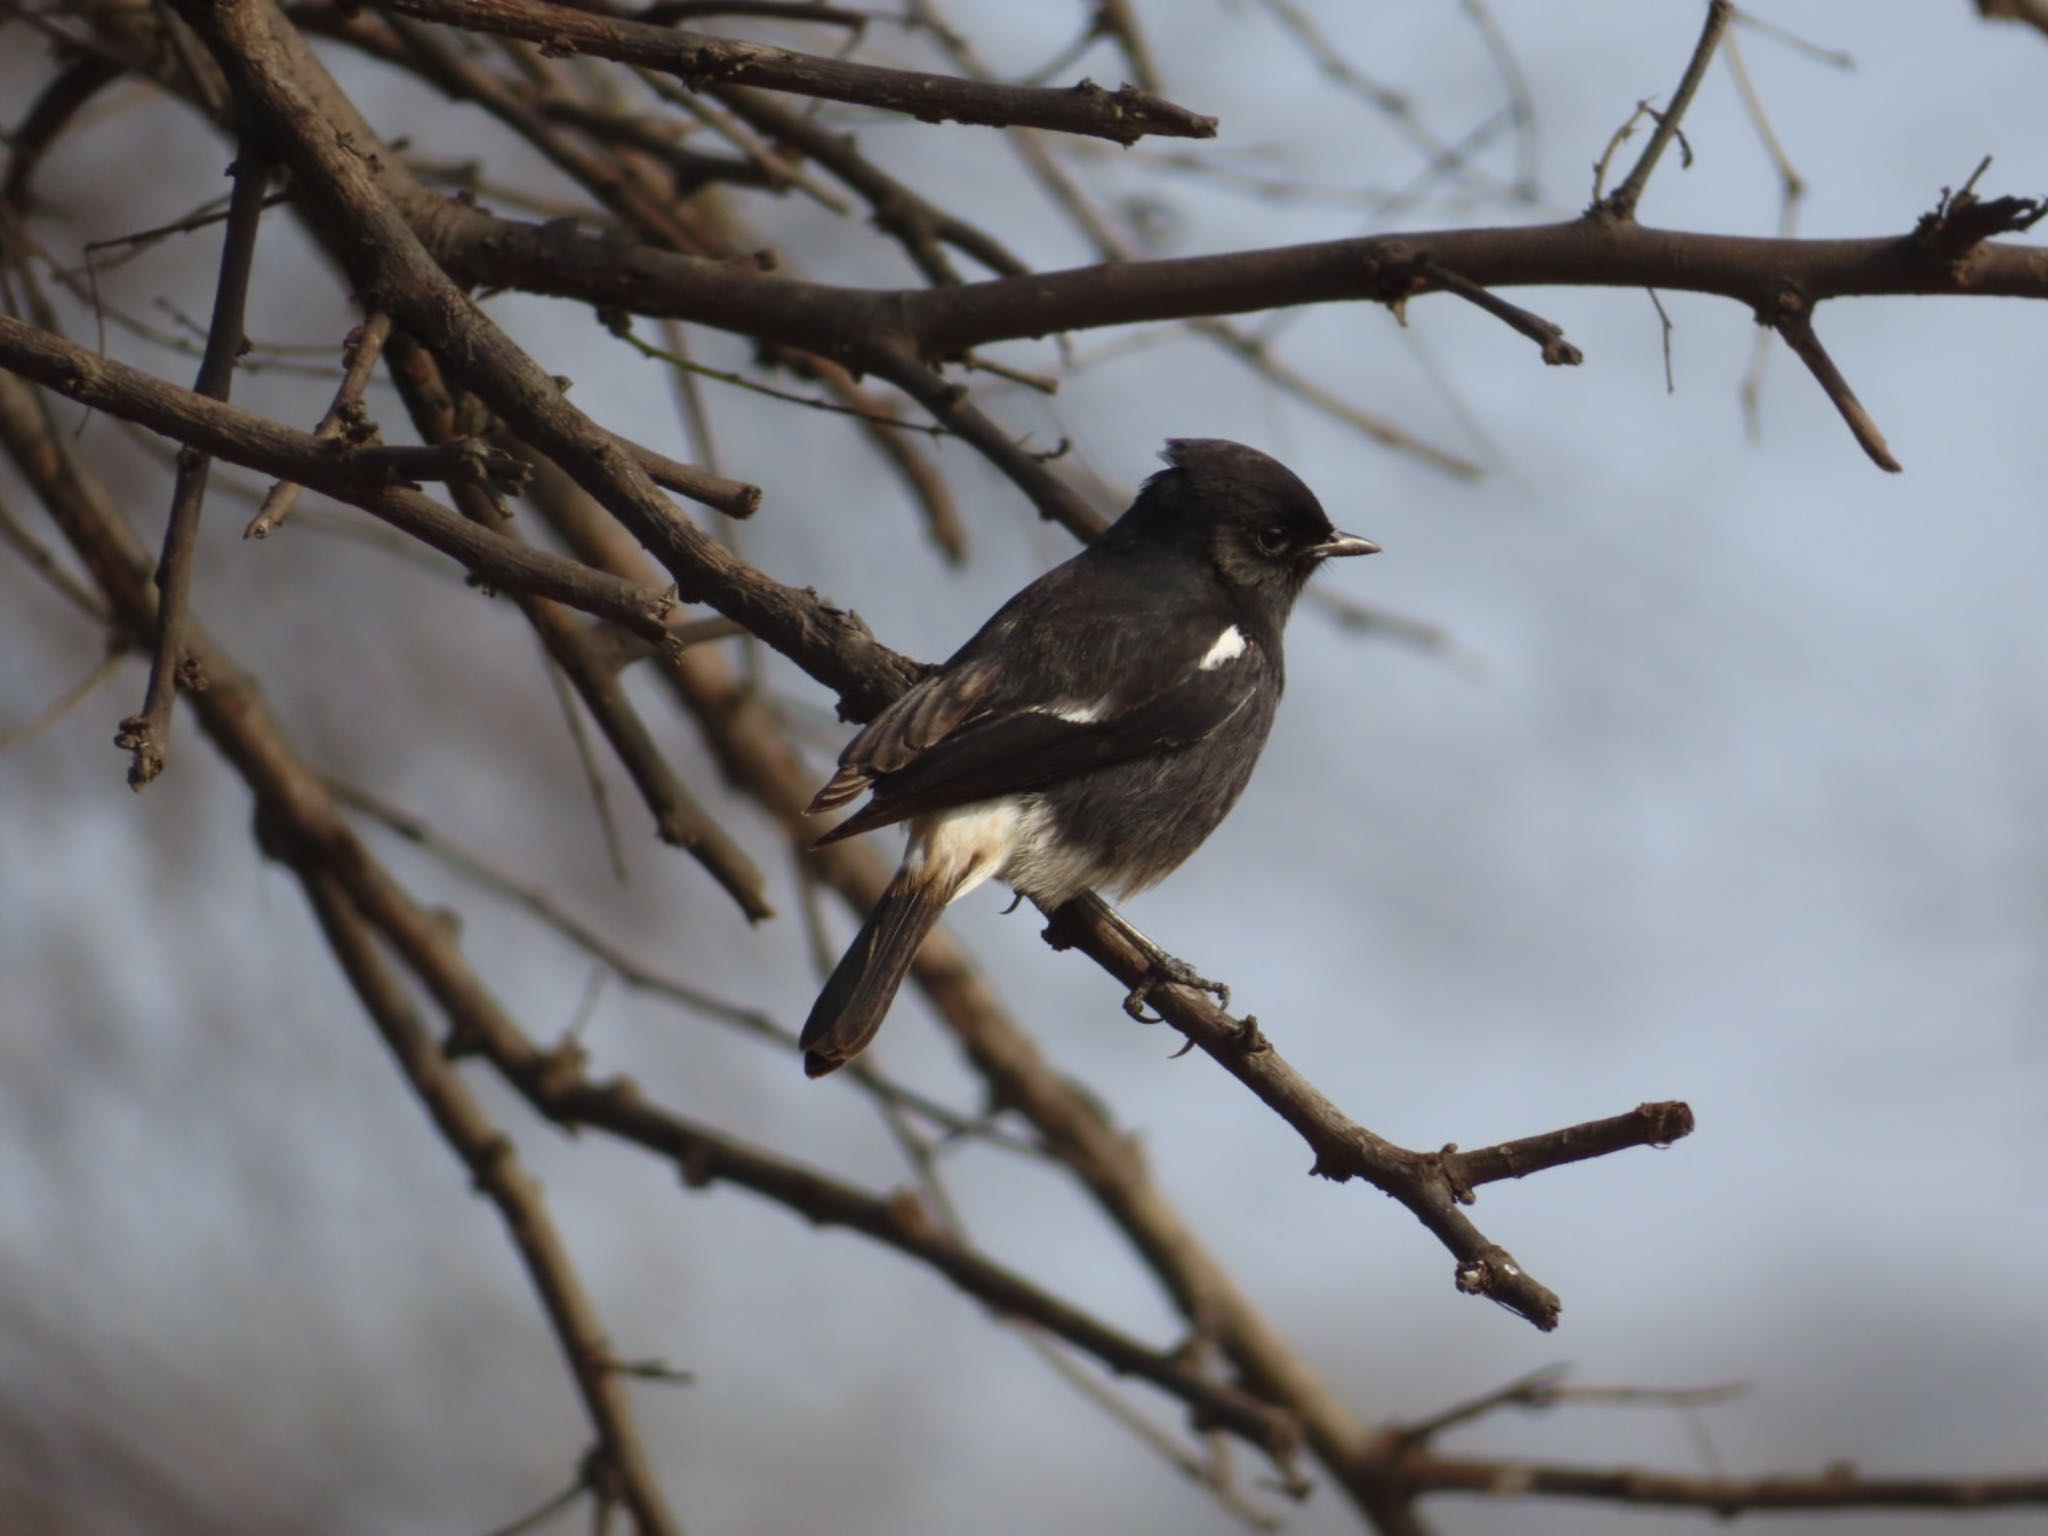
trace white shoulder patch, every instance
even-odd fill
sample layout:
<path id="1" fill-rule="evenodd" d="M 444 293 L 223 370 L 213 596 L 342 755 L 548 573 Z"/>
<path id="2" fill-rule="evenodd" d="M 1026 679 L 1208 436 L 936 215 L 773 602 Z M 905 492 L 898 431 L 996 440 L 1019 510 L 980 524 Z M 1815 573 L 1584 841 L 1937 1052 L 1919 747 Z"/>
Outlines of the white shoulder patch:
<path id="1" fill-rule="evenodd" d="M 1248 648 L 1249 642 L 1237 626 L 1232 625 L 1224 629 L 1198 663 L 1198 668 L 1202 670 L 1212 670 L 1243 655 Z"/>

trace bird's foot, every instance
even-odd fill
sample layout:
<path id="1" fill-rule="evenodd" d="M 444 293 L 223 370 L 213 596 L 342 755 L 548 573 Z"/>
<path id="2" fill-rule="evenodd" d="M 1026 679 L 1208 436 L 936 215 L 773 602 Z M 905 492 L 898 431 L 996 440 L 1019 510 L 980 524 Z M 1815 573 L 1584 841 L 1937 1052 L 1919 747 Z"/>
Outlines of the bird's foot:
<path id="1" fill-rule="evenodd" d="M 1231 990 L 1226 984 L 1203 977 L 1188 963 L 1155 950 L 1148 957 L 1146 973 L 1124 998 L 1122 1006 L 1127 1015 L 1142 1023 L 1161 1022 L 1159 1014 L 1146 1014 L 1145 1006 L 1151 995 L 1162 986 L 1178 986 L 1209 993 L 1214 996 L 1219 1007 L 1227 1008 Z"/>

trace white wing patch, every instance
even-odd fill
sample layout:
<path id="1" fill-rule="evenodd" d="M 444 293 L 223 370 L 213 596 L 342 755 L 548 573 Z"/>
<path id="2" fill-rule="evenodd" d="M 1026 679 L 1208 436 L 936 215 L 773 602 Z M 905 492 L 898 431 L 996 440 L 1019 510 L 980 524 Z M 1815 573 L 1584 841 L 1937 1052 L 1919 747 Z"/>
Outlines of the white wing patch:
<path id="1" fill-rule="evenodd" d="M 1237 626 L 1232 625 L 1224 629 L 1198 663 L 1199 670 L 1214 670 L 1243 655 L 1249 647 L 1249 642 Z"/>
<path id="2" fill-rule="evenodd" d="M 1090 703 L 1065 703 L 1040 707 L 1032 711 L 1049 715 L 1068 722 L 1078 724 L 1090 724 L 1102 718 L 1107 706 L 1107 698 Z"/>

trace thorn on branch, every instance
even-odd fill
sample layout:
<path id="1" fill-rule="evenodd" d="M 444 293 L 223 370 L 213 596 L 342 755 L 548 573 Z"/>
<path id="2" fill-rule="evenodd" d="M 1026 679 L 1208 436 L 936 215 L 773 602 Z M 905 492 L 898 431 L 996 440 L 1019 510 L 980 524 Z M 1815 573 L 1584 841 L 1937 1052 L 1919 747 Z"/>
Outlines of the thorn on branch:
<path id="1" fill-rule="evenodd" d="M 614 1374 L 676 1386 L 692 1386 L 696 1384 L 694 1372 L 674 1367 L 657 1358 L 638 1360 L 623 1360 L 608 1356 L 602 1356 L 591 1362 L 598 1368 Z"/>
<path id="2" fill-rule="evenodd" d="M 1898 473 L 1903 468 L 1891 453 L 1883 435 L 1824 348 L 1813 327 L 1809 307 L 1801 295 L 1781 294 L 1775 313 L 1760 313 L 1760 322 L 1774 328 L 1815 377 L 1871 460 L 1887 472 Z"/>

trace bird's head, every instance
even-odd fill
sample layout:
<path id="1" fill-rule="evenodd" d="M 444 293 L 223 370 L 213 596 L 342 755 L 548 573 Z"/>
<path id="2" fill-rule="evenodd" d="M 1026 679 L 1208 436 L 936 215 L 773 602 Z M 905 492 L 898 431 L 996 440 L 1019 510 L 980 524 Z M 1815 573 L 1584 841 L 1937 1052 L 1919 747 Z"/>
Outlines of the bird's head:
<path id="1" fill-rule="evenodd" d="M 1379 546 L 1368 540 L 1336 530 L 1309 487 L 1270 455 L 1234 442 L 1216 439 L 1172 439 L 1161 456 L 1170 467 L 1149 479 L 1133 506 L 1117 526 L 1117 534 L 1163 538 L 1202 555 L 1231 589 L 1271 601 L 1283 619 L 1310 576 L 1326 558 L 1377 553 Z"/>

